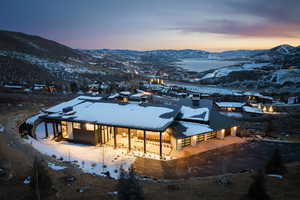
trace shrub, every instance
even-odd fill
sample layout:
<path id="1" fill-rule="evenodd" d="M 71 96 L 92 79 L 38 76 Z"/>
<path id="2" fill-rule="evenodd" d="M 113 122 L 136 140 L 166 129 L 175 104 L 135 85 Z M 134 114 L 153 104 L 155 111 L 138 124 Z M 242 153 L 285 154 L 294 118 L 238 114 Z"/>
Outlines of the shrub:
<path id="1" fill-rule="evenodd" d="M 268 162 L 265 168 L 266 173 L 269 174 L 278 174 L 282 175 L 283 174 L 287 171 L 282 159 L 279 149 L 276 148 L 273 153 L 271 158 Z"/>
<path id="2" fill-rule="evenodd" d="M 255 175 L 253 177 L 253 182 L 250 186 L 248 192 L 247 197 L 254 200 L 269 200 L 270 198 L 266 191 L 265 182 L 265 176 L 263 172 L 261 171 L 260 171 Z"/>
<path id="3" fill-rule="evenodd" d="M 128 174 L 121 166 L 120 171 L 120 175 L 119 180 L 117 185 L 118 197 L 119 200 L 143 200 L 144 198 L 144 196 L 143 189 L 138 180 L 135 172 L 133 168 L 130 168 Z"/>

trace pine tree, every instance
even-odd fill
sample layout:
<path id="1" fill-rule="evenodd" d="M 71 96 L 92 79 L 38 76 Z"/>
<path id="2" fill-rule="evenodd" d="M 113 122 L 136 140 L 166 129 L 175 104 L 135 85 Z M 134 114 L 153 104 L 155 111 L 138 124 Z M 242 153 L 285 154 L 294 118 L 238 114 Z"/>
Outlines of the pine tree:
<path id="1" fill-rule="evenodd" d="M 78 87 L 76 83 L 77 82 L 71 82 L 70 87 L 71 92 L 74 93 L 78 92 Z"/>
<path id="2" fill-rule="evenodd" d="M 267 122 L 265 129 L 265 135 L 267 136 L 271 136 L 271 134 L 273 131 L 273 124 L 271 119 L 270 118 Z"/>
<path id="3" fill-rule="evenodd" d="M 136 176 L 136 174 L 133 168 L 130 168 L 128 173 L 126 173 L 124 169 L 121 166 L 120 171 L 120 175 L 119 180 L 117 185 L 118 197 L 119 200 L 143 200 L 144 198 L 143 189 L 139 182 L 139 181 Z"/>
<path id="4" fill-rule="evenodd" d="M 250 185 L 247 196 L 248 197 L 251 199 L 256 200 L 270 200 L 270 198 L 266 191 L 265 182 L 265 176 L 262 171 L 260 171 L 255 175 L 253 177 L 253 183 Z"/>
<path id="5" fill-rule="evenodd" d="M 33 168 L 30 185 L 35 194 L 36 199 L 40 200 L 42 197 L 48 195 L 52 186 L 52 182 L 49 175 L 48 174 L 46 169 L 42 162 L 36 158 L 35 157 L 33 164 Z"/>
<path id="6" fill-rule="evenodd" d="M 278 148 L 276 148 L 273 153 L 271 158 L 268 162 L 265 168 L 266 173 L 269 174 L 281 174 L 281 175 L 287 172 L 286 167 L 284 165 L 280 152 Z"/>

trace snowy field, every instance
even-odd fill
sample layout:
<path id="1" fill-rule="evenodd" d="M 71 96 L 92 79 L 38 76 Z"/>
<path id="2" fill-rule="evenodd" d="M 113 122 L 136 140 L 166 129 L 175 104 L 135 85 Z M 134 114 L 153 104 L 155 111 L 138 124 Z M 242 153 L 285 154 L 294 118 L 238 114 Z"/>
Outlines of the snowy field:
<path id="1" fill-rule="evenodd" d="M 176 64 L 185 69 L 191 71 L 202 72 L 204 71 L 222 67 L 229 66 L 241 63 L 241 61 L 230 61 L 214 59 L 196 58 L 185 58 L 187 59 L 183 59 L 179 62 L 176 62 Z"/>
<path id="2" fill-rule="evenodd" d="M 203 86 L 187 84 L 183 83 L 178 83 L 174 84 L 172 83 L 167 85 L 172 86 L 177 86 L 186 88 L 189 91 L 198 93 L 213 94 L 218 93 L 216 94 L 227 95 L 241 95 L 243 92 L 240 90 L 227 89 L 218 87 Z"/>
<path id="3" fill-rule="evenodd" d="M 114 149 L 111 147 L 99 147 L 87 145 L 76 144 L 63 141 L 64 142 L 54 142 L 51 138 L 41 139 L 46 137 L 45 136 L 44 124 L 42 123 L 36 127 L 36 133 L 38 140 L 36 140 L 30 137 L 24 140 L 30 144 L 41 153 L 54 157 L 55 156 L 58 160 L 70 162 L 76 165 L 85 172 L 88 173 L 104 176 L 108 171 L 111 177 L 117 179 L 119 176 L 119 168 L 122 166 L 126 171 L 130 167 L 135 160 L 135 156 L 127 154 L 126 150 L 118 149 Z M 53 169 L 59 170 L 64 169 L 64 166 L 57 166 L 49 162 L 48 166 Z M 52 127 L 48 126 L 50 132 Z"/>
<path id="4" fill-rule="evenodd" d="M 206 74 L 205 76 L 200 79 L 214 78 L 218 78 L 229 75 L 229 73 L 236 71 L 251 70 L 263 67 L 269 65 L 269 63 L 262 63 L 254 64 L 247 63 L 249 64 L 243 64 L 240 66 L 233 66 L 221 68 L 215 70 L 211 73 Z"/>

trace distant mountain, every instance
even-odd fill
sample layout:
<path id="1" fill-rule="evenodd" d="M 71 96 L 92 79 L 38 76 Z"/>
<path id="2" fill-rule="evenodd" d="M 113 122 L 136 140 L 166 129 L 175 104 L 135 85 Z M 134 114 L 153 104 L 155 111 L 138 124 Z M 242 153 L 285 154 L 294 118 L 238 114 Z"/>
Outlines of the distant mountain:
<path id="1" fill-rule="evenodd" d="M 18 32 L 6 31 L 0 31 L 0 51 L 13 51 L 37 56 L 41 57 L 61 59 L 65 59 L 66 57 L 81 58 L 85 56 L 79 51 L 68 47 L 53 41 L 42 38 L 42 37 L 30 35 Z"/>
<path id="2" fill-rule="evenodd" d="M 104 53 L 121 54 L 125 54 L 143 56 L 157 56 L 166 57 L 174 59 L 194 58 L 205 57 L 207 57 L 209 53 L 208 51 L 200 50 L 187 49 L 179 50 L 174 50 L 170 49 L 166 50 L 151 50 L 145 51 L 116 49 L 99 49 L 97 50 L 85 50 L 83 51 L 91 52 Z"/>
<path id="3" fill-rule="evenodd" d="M 173 60 L 191 58 L 197 58 L 220 59 L 224 59 L 228 60 L 232 59 L 241 60 L 254 60 L 264 62 L 276 62 L 283 57 L 291 55 L 300 47 L 295 47 L 288 45 L 281 45 L 270 49 L 260 50 L 234 50 L 219 52 L 212 52 L 201 50 L 188 49 L 178 50 L 171 50 L 173 49 L 165 50 L 153 50 L 143 51 L 123 49 L 109 49 L 87 50 L 83 51 L 89 52 L 93 52 L 111 54 L 123 54 L 135 56 L 150 56 L 165 57 L 173 59 Z"/>
<path id="4" fill-rule="evenodd" d="M 204 72 L 192 74 L 204 84 L 213 84 L 223 86 L 253 88 L 259 89 L 262 88 L 300 88 L 300 46 L 296 47 L 284 44 L 270 49 L 262 50 L 238 50 L 219 52 L 210 52 L 202 50 L 185 49 L 181 50 L 156 50 L 142 51 L 123 49 L 112 50 L 108 49 L 84 50 L 73 49 L 64 45 L 58 43 L 41 37 L 16 32 L 6 31 L 0 31 L 0 85 L 9 82 L 47 83 L 52 82 L 63 84 L 68 84 L 73 81 L 80 82 L 85 82 L 96 80 L 114 80 L 117 76 L 120 81 L 129 74 L 147 75 L 163 71 L 171 74 L 176 72 L 175 61 L 188 58 L 199 58 L 208 59 L 229 60 L 233 59 L 241 62 L 242 64 L 215 69 Z M 177 76 L 185 72 L 179 70 Z"/>
<path id="5" fill-rule="evenodd" d="M 73 81 L 80 78 L 81 74 L 98 74 L 103 72 L 90 65 L 94 60 L 91 56 L 80 51 L 41 37 L 17 32 L 7 31 L 0 31 L 0 69 L 2 73 L 0 73 L 0 84 L 7 81 L 16 82 L 22 81 L 25 82 L 38 82 L 42 83 L 51 82 L 56 82 Z"/>
<path id="6" fill-rule="evenodd" d="M 284 44 L 285 45 L 280 45 L 269 50 L 271 52 L 281 54 L 288 54 L 292 52 L 292 51 L 296 48 L 290 45 Z"/>
<path id="7" fill-rule="evenodd" d="M 300 47 L 295 47 L 288 45 L 282 45 L 266 50 L 240 51 L 226 52 L 222 52 L 217 56 L 228 58 L 233 57 L 238 58 L 247 57 L 247 62 L 243 64 L 235 65 L 207 71 L 202 73 L 200 80 L 201 83 L 206 84 L 213 84 L 226 87 L 236 87 L 250 89 L 263 89 L 269 92 L 274 93 L 291 92 L 295 93 L 300 92 Z"/>

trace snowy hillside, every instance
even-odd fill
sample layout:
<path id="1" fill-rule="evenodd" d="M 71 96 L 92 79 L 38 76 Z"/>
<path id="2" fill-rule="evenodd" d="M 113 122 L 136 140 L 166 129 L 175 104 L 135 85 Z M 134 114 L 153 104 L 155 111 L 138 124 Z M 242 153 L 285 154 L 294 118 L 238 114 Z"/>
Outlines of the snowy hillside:
<path id="1" fill-rule="evenodd" d="M 225 76 L 226 76 L 232 72 L 237 71 L 250 70 L 254 70 L 259 68 L 265 66 L 269 65 L 269 63 L 261 63 L 257 64 L 243 64 L 240 66 L 225 67 L 223 68 L 217 69 L 212 72 L 207 74 L 200 79 L 202 80 L 210 78 L 219 78 Z"/>

